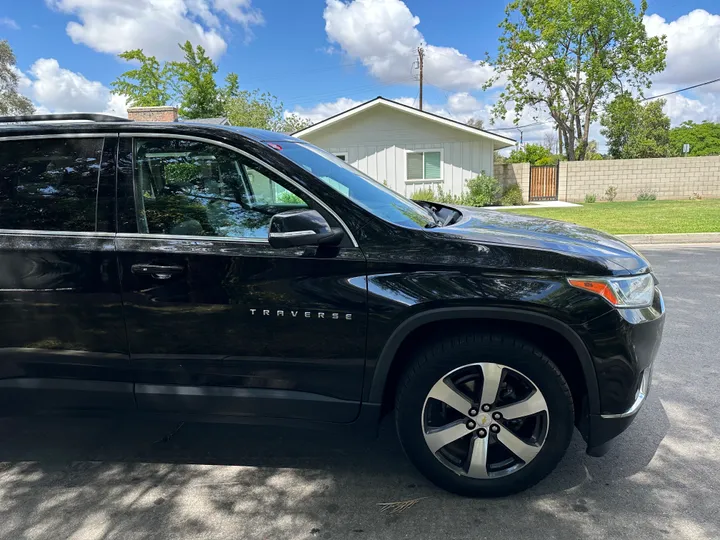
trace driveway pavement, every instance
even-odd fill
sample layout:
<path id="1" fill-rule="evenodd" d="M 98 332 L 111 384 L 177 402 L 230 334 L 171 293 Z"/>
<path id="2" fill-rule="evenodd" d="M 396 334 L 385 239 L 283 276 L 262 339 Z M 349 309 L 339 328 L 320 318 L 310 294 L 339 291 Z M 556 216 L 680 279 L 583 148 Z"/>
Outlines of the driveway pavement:
<path id="1" fill-rule="evenodd" d="M 470 500 L 447 494 L 431 486 L 406 462 L 389 422 L 384 425 L 379 439 L 371 442 L 297 430 L 226 425 L 178 425 L 157 421 L 18 419 L 0 420 L 0 539 L 179 539 L 405 539 L 622 539 L 720 539 L 720 259 L 720 247 L 648 248 L 646 252 L 661 279 L 669 312 L 664 342 L 655 371 L 653 391 L 636 421 L 603 459 L 586 457 L 579 435 L 574 438 L 568 454 L 555 472 L 540 485 L 521 495 L 497 500 Z M 402 512 L 383 511 L 380 503 L 421 499 Z"/>

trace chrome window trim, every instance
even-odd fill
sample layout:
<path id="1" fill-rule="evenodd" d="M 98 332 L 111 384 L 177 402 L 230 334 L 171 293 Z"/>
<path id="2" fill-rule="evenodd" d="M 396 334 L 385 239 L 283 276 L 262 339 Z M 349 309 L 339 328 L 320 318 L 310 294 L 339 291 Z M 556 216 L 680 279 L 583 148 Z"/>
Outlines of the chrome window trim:
<path id="1" fill-rule="evenodd" d="M 34 135 L 10 136 L 0 135 L 0 141 L 32 140 L 35 139 L 51 139 L 55 138 L 62 139 L 87 138 L 118 138 L 118 133 L 74 133 L 72 134 L 62 133 L 56 134 L 40 134 Z"/>
<path id="2" fill-rule="evenodd" d="M 355 248 L 359 248 L 359 244 L 347 225 L 338 214 L 319 198 L 277 169 L 266 163 L 254 156 L 232 145 L 211 139 L 196 136 L 179 134 L 156 133 L 150 132 L 128 132 L 120 133 L 118 137 L 125 138 L 154 138 L 183 139 L 206 143 L 227 149 L 242 155 L 266 168 L 283 179 L 319 204 L 338 221 L 350 239 Z M 223 239 L 226 237 L 194 237 L 206 239 Z M 165 237 L 172 237 L 172 235 L 162 235 Z"/>
<path id="3" fill-rule="evenodd" d="M 106 238 L 110 239 L 115 238 L 116 234 L 113 232 L 98 232 L 76 231 L 63 231 L 41 230 L 15 229 L 0 229 L 0 235 L 7 236 L 49 236 L 62 237 L 85 238 Z"/>
<path id="4" fill-rule="evenodd" d="M 148 240 L 170 240 L 193 241 L 216 242 L 254 243 L 257 244 L 269 244 L 268 240 L 264 238 L 242 237 L 229 237 L 207 236 L 183 235 L 160 234 L 148 233 L 116 233 L 115 237 L 119 239 Z"/>

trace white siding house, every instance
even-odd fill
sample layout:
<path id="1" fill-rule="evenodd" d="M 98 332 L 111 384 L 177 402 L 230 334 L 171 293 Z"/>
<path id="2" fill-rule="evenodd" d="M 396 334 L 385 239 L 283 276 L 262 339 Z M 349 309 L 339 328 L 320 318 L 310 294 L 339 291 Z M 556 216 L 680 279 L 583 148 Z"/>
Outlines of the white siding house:
<path id="1" fill-rule="evenodd" d="M 436 192 L 440 186 L 446 193 L 459 194 L 463 191 L 465 181 L 482 173 L 493 174 L 493 151 L 515 145 L 514 140 L 379 97 L 299 131 L 293 135 L 331 152 L 376 180 L 409 197 L 419 188 L 432 187 Z"/>

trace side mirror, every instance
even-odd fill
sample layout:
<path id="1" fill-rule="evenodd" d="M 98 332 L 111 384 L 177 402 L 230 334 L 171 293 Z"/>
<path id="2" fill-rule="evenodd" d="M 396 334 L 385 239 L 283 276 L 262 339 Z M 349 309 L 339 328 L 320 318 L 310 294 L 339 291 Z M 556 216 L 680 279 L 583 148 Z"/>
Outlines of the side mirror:
<path id="1" fill-rule="evenodd" d="M 303 209 L 284 211 L 274 215 L 271 220 L 268 237 L 270 245 L 274 248 L 281 248 L 316 245 L 338 245 L 344 236 L 342 228 L 332 228 L 322 215 L 315 210 Z"/>

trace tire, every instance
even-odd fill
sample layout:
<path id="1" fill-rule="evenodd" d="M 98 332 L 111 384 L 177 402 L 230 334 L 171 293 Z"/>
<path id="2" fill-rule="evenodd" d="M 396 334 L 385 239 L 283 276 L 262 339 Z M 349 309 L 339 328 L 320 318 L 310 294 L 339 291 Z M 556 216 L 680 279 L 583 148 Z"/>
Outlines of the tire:
<path id="1" fill-rule="evenodd" d="M 538 483 L 556 467 L 568 448 L 574 425 L 573 401 L 568 385 L 556 365 L 540 350 L 528 342 L 510 335 L 471 333 L 441 339 L 421 349 L 415 356 L 401 378 L 396 395 L 396 426 L 400 441 L 407 456 L 423 475 L 439 487 L 460 495 L 474 497 L 501 497 L 520 492 Z M 455 433 L 465 433 L 434 452 L 431 448 L 439 445 L 438 432 L 446 440 L 450 432 L 449 425 Z M 466 402 L 456 400 L 455 393 L 475 404 L 464 417 L 459 411 Z M 492 405 L 479 403 L 491 395 L 497 396 Z M 520 417 L 515 415 L 536 409 L 540 411 Z M 496 415 L 505 412 L 511 419 Z M 483 404 L 488 411 L 477 411 Z M 467 454 L 463 459 L 463 450 L 467 444 Z M 439 421 L 438 428 L 429 424 Z M 517 406 L 512 410 L 506 403 Z M 515 442 L 520 437 L 522 445 Z M 481 421 L 488 429 L 481 428 Z"/>

